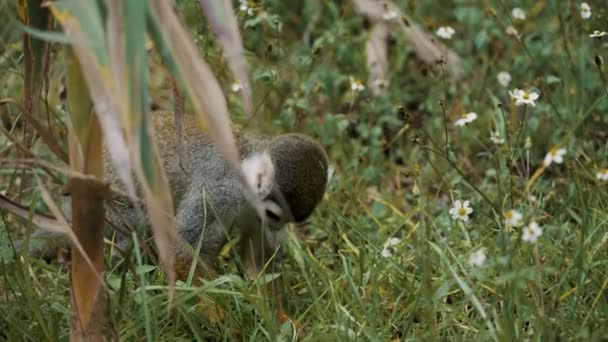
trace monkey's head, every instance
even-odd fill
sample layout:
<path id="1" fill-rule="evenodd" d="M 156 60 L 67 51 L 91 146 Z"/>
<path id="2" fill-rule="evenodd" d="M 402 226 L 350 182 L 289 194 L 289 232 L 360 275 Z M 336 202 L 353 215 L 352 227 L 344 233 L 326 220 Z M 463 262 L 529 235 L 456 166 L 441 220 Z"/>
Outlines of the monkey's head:
<path id="1" fill-rule="evenodd" d="M 263 153 L 249 158 L 243 161 L 243 168 L 254 190 L 266 204 L 266 214 L 271 223 L 277 223 L 277 228 L 281 223 L 292 222 L 300 222 L 309 217 L 322 198 L 326 190 L 328 175 L 328 158 L 323 148 L 313 139 L 305 135 L 293 133 L 278 136 L 271 140 Z"/>
<path id="2" fill-rule="evenodd" d="M 316 141 L 309 137 L 301 134 L 292 133 L 278 136 L 271 140 L 268 151 L 275 167 L 275 178 L 278 189 L 290 211 L 291 219 L 296 222 L 302 221 L 309 217 L 312 212 L 321 200 L 326 190 L 328 175 L 328 158 L 323 148 Z"/>

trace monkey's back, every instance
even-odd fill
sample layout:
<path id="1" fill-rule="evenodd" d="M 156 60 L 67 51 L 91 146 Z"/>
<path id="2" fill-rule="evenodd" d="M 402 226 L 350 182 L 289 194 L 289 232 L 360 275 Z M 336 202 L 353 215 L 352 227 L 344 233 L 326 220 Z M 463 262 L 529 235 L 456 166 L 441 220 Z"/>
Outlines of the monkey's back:
<path id="1" fill-rule="evenodd" d="M 152 112 L 150 116 L 153 131 L 152 136 L 156 143 L 171 190 L 174 207 L 177 212 L 182 200 L 193 187 L 201 191 L 205 189 L 208 193 L 209 199 L 213 204 L 213 197 L 221 194 L 235 197 L 242 196 L 242 192 L 238 186 L 235 173 L 225 161 L 209 136 L 205 134 L 194 117 L 190 115 L 185 115 L 183 124 L 182 141 L 183 145 L 181 155 L 178 148 L 174 115 L 170 112 Z M 266 140 L 254 138 L 233 130 L 241 158 L 246 157 L 255 150 L 261 148 L 266 144 Z M 105 180 L 121 189 L 125 188 L 120 182 L 106 149 L 104 153 L 105 170 Z"/>

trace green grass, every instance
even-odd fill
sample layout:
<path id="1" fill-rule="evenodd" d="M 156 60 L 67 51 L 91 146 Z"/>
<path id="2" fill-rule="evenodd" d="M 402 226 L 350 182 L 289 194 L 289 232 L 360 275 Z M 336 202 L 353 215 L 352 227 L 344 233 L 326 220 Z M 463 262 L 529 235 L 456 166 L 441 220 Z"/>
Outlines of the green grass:
<path id="1" fill-rule="evenodd" d="M 430 71 L 419 62 L 399 30 L 390 35 L 388 87 L 381 96 L 351 91 L 349 77 L 366 81 L 365 44 L 368 37 L 367 23 L 354 12 L 349 1 L 261 1 L 251 17 L 238 13 L 253 80 L 258 111 L 272 131 L 302 131 L 317 137 L 327 149 L 336 171 L 324 200 L 308 223 L 291 229 L 287 256 L 275 285 L 281 290 L 284 308 L 296 324 L 278 322 L 276 301 L 265 295 L 264 278 L 249 282 L 239 274 L 233 258 L 224 259 L 225 273 L 198 286 L 178 283 L 172 305 L 161 270 L 132 256 L 128 268 L 108 262 L 110 328 L 124 340 L 305 340 L 310 341 L 361 340 L 607 340 L 608 334 L 608 182 L 596 180 L 596 172 L 608 166 L 608 95 L 606 66 L 608 37 L 590 38 L 592 30 L 607 30 L 608 11 L 602 1 L 589 1 L 593 15 L 589 20 L 581 19 L 578 1 L 459 1 L 447 6 L 431 1 L 398 1 L 402 10 L 433 33 L 438 26 L 451 25 L 457 34 L 445 43 L 463 58 L 466 77 L 455 81 L 438 71 Z M 20 226 L 5 214 L 0 225 L 0 340 L 67 340 L 69 313 L 69 278 L 64 268 L 22 256 L 12 257 L 7 235 Z M 239 121 L 238 95 L 230 92 L 231 77 L 202 21 L 200 10 L 190 1 L 180 5 L 211 65 L 223 82 L 235 120 Z M 10 82 L 0 89 L 0 97 L 18 97 L 20 89 L 12 72 L 20 72 L 18 54 L 0 60 Z M 507 93 L 512 88 L 533 89 L 541 94 L 535 106 L 514 106 Z M 469 200 L 474 211 L 468 223 L 452 219 L 448 212 L 457 199 Z M 528 19 L 513 22 L 522 39 L 504 34 L 513 6 L 524 8 Z M 553 146 L 568 150 L 561 164 L 553 163 L 533 178 Z M 522 241 L 523 228 L 533 220 L 544 228 L 536 243 Z M 503 213 L 514 208 L 523 214 L 522 227 L 506 228 Z M 170 109 L 166 94 L 171 90 L 153 78 L 157 103 Z M 463 112 L 476 112 L 479 118 L 462 128 L 453 125 Z M 480 268 L 469 264 L 470 254 L 482 248 L 488 257 Z M 401 239 L 388 258 L 381 255 L 386 241 L 393 236 Z M 16 176 L 0 174 L 0 186 L 12 193 Z M 499 86 L 496 75 L 507 70 L 513 79 L 508 87 Z M 215 306 L 225 313 L 216 323 L 206 315 Z M 494 145 L 489 134 L 498 129 L 506 143 Z M 34 146 L 44 156 L 44 146 Z"/>

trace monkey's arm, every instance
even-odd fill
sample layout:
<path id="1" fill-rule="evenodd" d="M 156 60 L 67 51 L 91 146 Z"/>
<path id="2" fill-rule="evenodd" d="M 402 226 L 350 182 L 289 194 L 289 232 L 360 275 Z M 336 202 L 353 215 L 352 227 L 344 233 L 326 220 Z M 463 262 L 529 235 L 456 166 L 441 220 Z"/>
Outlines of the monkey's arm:
<path id="1" fill-rule="evenodd" d="M 216 260 L 222 248 L 228 240 L 229 229 L 233 224 L 242 200 L 238 186 L 230 177 L 224 177 L 227 179 L 207 182 L 208 186 L 201 181 L 192 185 L 185 197 L 181 202 L 176 215 L 176 225 L 178 236 L 181 241 L 177 241 L 177 255 L 179 267 L 188 267 L 200 242 L 200 258 L 208 273 L 215 273 L 216 267 Z"/>
<path id="2" fill-rule="evenodd" d="M 239 251 L 242 265 L 246 274 L 250 277 L 255 277 L 263 270 L 267 273 L 274 273 L 276 264 L 283 257 L 285 241 L 285 229 L 273 230 L 266 228 L 262 229 L 261 224 L 255 226 L 251 225 L 243 230 L 239 243 Z"/>

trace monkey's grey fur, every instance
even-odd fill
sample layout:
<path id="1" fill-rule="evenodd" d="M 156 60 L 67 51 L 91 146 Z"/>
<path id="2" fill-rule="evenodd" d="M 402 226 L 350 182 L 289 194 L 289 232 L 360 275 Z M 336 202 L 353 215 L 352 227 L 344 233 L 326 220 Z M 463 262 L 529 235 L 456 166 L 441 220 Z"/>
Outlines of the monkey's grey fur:
<path id="1" fill-rule="evenodd" d="M 206 267 L 207 272 L 214 273 L 217 257 L 231 232 L 239 234 L 239 253 L 244 270 L 251 276 L 260 272 L 272 256 L 280 257 L 285 233 L 283 228 L 285 223 L 305 220 L 321 200 L 326 188 L 328 169 L 328 158 L 320 145 L 310 138 L 300 134 L 284 134 L 269 140 L 236 133 L 241 160 L 264 151 L 269 154 L 274 168 L 275 181 L 271 194 L 265 200 L 275 202 L 281 209 L 265 228 L 254 210 L 247 202 L 237 177 L 208 137 L 204 135 L 193 118 L 186 116 L 183 127 L 183 157 L 180 162 L 176 141 L 174 116 L 169 113 L 151 113 L 154 130 L 154 137 L 170 184 L 176 215 L 176 226 L 178 235 L 185 243 L 178 243 L 177 250 L 178 261 L 189 263 L 193 250 L 201 240 L 200 258 Z M 129 205 L 113 206 L 107 215 L 113 224 L 120 224 L 125 217 L 132 224 L 137 223 L 137 212 Z M 118 178 L 106 153 L 105 159 L 106 181 L 118 185 Z"/>

